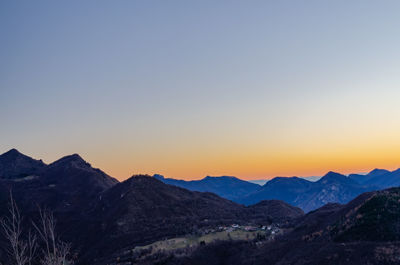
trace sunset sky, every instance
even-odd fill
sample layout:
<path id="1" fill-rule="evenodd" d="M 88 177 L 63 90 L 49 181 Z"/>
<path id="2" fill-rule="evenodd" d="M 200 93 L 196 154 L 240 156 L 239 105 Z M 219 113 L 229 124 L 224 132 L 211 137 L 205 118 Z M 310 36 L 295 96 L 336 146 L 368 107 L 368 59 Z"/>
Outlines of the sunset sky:
<path id="1" fill-rule="evenodd" d="M 381 6 L 382 1 L 64 1 L 0 1 L 0 154 L 12 148 L 49 163 L 65 155 L 78 153 L 94 166 L 121 180 L 139 173 L 158 174 L 181 179 L 198 179 L 208 175 L 231 175 L 246 179 L 259 179 L 277 176 L 319 176 L 330 170 L 346 173 L 368 171 L 376 167 L 394 169 L 400 166 L 400 1 L 387 1 Z"/>

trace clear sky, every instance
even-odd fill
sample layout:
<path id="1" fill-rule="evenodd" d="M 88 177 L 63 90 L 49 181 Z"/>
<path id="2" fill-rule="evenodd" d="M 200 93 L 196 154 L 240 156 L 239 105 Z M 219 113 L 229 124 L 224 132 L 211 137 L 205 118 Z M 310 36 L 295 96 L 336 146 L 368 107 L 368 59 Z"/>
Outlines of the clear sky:
<path id="1" fill-rule="evenodd" d="M 6 1 L 0 1 L 0 153 L 13 148 L 49 163 L 67 154 L 78 153 L 94 166 L 121 180 L 138 173 L 159 173 L 169 177 L 195 179 L 210 175 L 232 175 L 247 179 L 269 178 L 274 176 L 321 175 L 330 170 L 346 173 L 367 171 L 375 167 L 394 169 L 400 166 L 400 1 L 136 1 Z"/>

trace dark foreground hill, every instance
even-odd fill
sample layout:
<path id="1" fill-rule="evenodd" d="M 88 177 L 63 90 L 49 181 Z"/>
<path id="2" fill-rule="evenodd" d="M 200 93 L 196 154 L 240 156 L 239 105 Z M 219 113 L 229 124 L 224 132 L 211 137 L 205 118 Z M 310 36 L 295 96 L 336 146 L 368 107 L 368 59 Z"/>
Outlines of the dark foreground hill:
<path id="1" fill-rule="evenodd" d="M 93 168 L 77 154 L 67 156 L 48 165 L 19 153 L 14 149 L 0 156 L 2 175 L 0 179 L 0 218 L 7 213 L 7 199 L 11 191 L 28 225 L 38 217 L 38 206 L 50 209 L 57 219 L 57 231 L 63 240 L 70 242 L 76 258 L 76 264 L 111 264 L 121 252 L 157 241 L 184 235 L 192 235 L 210 228 L 235 224 L 258 227 L 274 223 L 284 231 L 282 236 L 247 242 L 226 241 L 209 244 L 189 251 L 187 255 L 179 256 L 166 252 L 159 253 L 149 261 L 143 260 L 143 264 L 153 264 L 156 260 L 164 264 L 328 264 L 398 264 L 400 232 L 400 188 L 364 193 L 345 205 L 330 202 L 338 201 L 345 202 L 364 190 L 364 184 L 372 180 L 376 183 L 395 183 L 398 172 L 374 171 L 365 180 L 362 175 L 350 177 L 331 172 L 315 183 L 296 178 L 276 178 L 262 187 L 264 194 L 258 199 L 279 197 L 283 199 L 262 201 L 250 206 L 241 205 L 209 192 L 197 192 L 166 184 L 153 177 L 145 176 L 135 176 L 121 183 L 100 170 Z M 309 209 L 325 204 L 324 206 L 305 215 L 299 208 L 292 206 L 281 200 L 289 201 Z M 4 264 L 9 264 L 6 258 L 4 237 L 0 236 L 0 261 Z M 250 195 L 262 194 L 257 190 Z"/>
<path id="2" fill-rule="evenodd" d="M 41 162 L 39 167 L 28 168 L 23 164 L 22 169 L 14 168 L 12 172 L 8 170 L 4 171 L 10 173 L 4 175 L 3 179 L 0 179 L 0 183 L 6 190 L 12 190 L 14 196 L 19 202 L 25 211 L 35 211 L 38 205 L 49 209 L 53 211 L 66 211 L 83 212 L 93 199 L 100 193 L 115 185 L 118 181 L 98 169 L 92 168 L 90 164 L 85 161 L 78 155 L 74 155 L 66 156 L 48 165 Z M 29 164 L 36 164 L 36 160 L 21 154 L 15 150 L 11 151 L 17 155 L 7 161 L 12 165 L 18 165 L 21 158 L 31 163 Z M 21 172 L 25 172 L 24 176 L 14 177 L 16 172 Z M 6 197 L 10 194 L 6 193 Z"/>
<path id="3" fill-rule="evenodd" d="M 231 242 L 221 242 L 200 248 L 191 255 L 184 257 L 167 256 L 159 259 L 166 264 L 192 264 L 196 265 L 237 264 L 255 264 L 294 264 L 298 265 L 313 264 L 347 264 L 351 265 L 366 264 L 400 264 L 400 188 L 394 188 L 388 190 L 365 193 L 345 205 L 329 204 L 302 217 L 297 226 L 290 232 L 270 242 L 263 243 Z"/>
<path id="4" fill-rule="evenodd" d="M 165 184 L 150 176 L 134 176 L 103 193 L 94 209 L 93 216 L 98 220 L 102 220 L 99 224 L 99 232 L 90 247 L 99 251 L 94 256 L 102 255 L 106 257 L 123 249 L 146 244 L 165 238 L 194 233 L 202 227 L 214 228 L 220 225 L 229 225 L 234 223 L 243 224 L 266 224 L 277 221 L 284 222 L 303 215 L 302 210 L 279 201 L 264 201 L 257 205 L 247 207 L 240 205 L 211 193 L 196 192 Z M 96 262 L 102 263 L 101 259 L 96 258 Z"/>
<path id="5" fill-rule="evenodd" d="M 202 228 L 220 225 L 243 224 L 267 224 L 273 222 L 287 222 L 303 215 L 302 210 L 279 201 L 263 202 L 253 206 L 246 207 L 220 197 L 212 193 L 196 192 L 165 184 L 152 177 L 146 176 L 136 176 L 120 183 L 100 170 L 93 168 L 78 155 L 66 156 L 48 165 L 38 164 L 34 160 L 15 151 L 11 152 L 14 156 L 7 155 L 4 172 L 8 172 L 0 181 L 0 217 L 7 215 L 7 201 L 11 191 L 26 221 L 24 224 L 29 225 L 31 219 L 36 220 L 38 216 L 38 206 L 52 211 L 57 221 L 57 230 L 63 240 L 71 243 L 78 264 L 105 264 L 120 250 L 146 244 L 166 238 L 196 232 Z M 3 246 L 0 250 L 0 262 L 8 264 Z M 5 245 L 4 238 L 0 237 L 0 247 Z M 10 163 L 12 170 L 7 169 L 7 163 Z M 40 166 L 26 167 L 31 163 Z M 21 157 L 28 162 L 20 163 Z M 23 165 L 23 170 L 18 169 L 19 164 Z M 23 171 L 23 175 L 14 174 Z"/>

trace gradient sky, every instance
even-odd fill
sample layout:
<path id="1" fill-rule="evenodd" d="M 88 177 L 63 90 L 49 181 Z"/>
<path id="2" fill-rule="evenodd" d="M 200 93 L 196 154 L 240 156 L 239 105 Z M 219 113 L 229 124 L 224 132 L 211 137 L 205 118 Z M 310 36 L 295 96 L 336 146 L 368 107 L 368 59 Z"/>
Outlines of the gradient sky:
<path id="1" fill-rule="evenodd" d="M 347 173 L 368 171 L 375 167 L 394 169 L 400 166 L 400 1 L 104 1 L 0 1 L 0 153 L 12 148 L 49 163 L 67 154 L 78 153 L 94 166 L 121 180 L 138 173 L 158 173 L 177 178 L 196 179 L 209 175 L 232 175 L 247 179 L 269 178 L 275 176 L 297 176 L 321 175 L 331 170 Z"/>

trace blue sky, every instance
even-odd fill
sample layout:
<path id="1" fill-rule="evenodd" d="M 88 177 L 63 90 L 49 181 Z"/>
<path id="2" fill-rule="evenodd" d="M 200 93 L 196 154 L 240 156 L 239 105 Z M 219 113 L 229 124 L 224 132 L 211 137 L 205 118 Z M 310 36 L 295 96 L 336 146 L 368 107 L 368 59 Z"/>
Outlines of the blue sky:
<path id="1" fill-rule="evenodd" d="M 400 132 L 400 88 L 400 33 L 400 3 L 395 1 L 97 1 L 1 1 L 0 6 L 0 140 L 0 152 L 15 147 L 26 153 L 50 162 L 65 154 L 79 153 L 93 164 L 121 180 L 135 173 L 161 173 L 171 177 L 196 178 L 206 175 L 235 175 L 246 178 L 271 177 L 275 175 L 320 175 L 329 170 L 350 171 L 364 171 L 376 166 L 394 168 L 399 165 L 398 136 Z"/>

